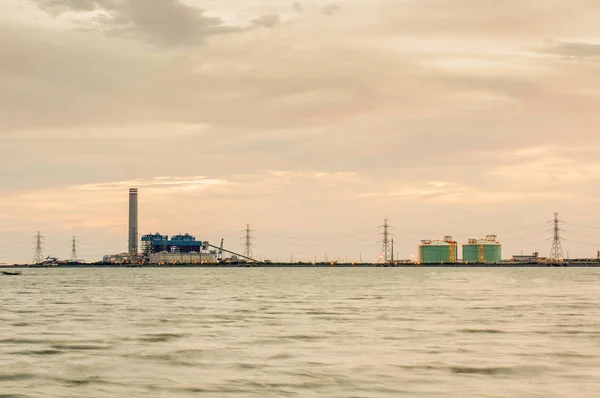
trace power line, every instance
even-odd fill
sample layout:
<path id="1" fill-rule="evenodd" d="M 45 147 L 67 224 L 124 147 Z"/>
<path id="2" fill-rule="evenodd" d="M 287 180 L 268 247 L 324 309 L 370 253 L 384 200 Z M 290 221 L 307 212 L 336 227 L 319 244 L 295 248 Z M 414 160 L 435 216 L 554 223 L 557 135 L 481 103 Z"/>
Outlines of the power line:
<path id="1" fill-rule="evenodd" d="M 559 213 L 554 213 L 554 219 L 548 222 L 553 223 L 553 228 L 549 230 L 553 232 L 552 242 L 553 241 L 551 250 L 550 255 L 550 260 L 559 262 L 564 260 L 563 250 L 562 248 L 561 241 L 564 239 L 560 237 L 560 233 L 562 230 L 560 227 L 560 223 L 564 223 L 558 219 Z"/>
<path id="2" fill-rule="evenodd" d="M 291 247 L 324 247 L 328 245 L 323 244 L 287 244 L 286 245 L 286 246 Z"/>
<path id="3" fill-rule="evenodd" d="M 368 236 L 367 234 L 359 232 L 350 233 L 342 234 L 337 234 L 333 236 L 293 236 L 282 234 L 278 234 L 267 231 L 259 230 L 260 234 L 274 239 L 287 240 L 321 240 L 325 241 L 328 240 L 344 238 L 363 238 Z"/>
<path id="4" fill-rule="evenodd" d="M 271 238 L 283 240 L 325 240 L 332 239 L 335 237 L 306 237 L 290 236 L 274 234 L 264 231 L 260 231 L 261 235 L 263 235 L 267 236 Z"/>
<path id="5" fill-rule="evenodd" d="M 571 230 L 568 231 L 570 237 L 570 235 L 572 235 L 588 237 L 596 238 L 599 235 L 595 234 L 587 234 L 578 232 L 574 232 Z M 572 241 L 572 239 L 569 239 L 569 241 Z M 566 238 L 565 240 L 567 240 Z"/>
<path id="6" fill-rule="evenodd" d="M 44 261 L 43 250 L 43 243 L 44 237 L 42 236 L 40 231 L 37 231 L 36 236 L 34 236 L 35 252 L 33 259 L 33 264 L 39 264 L 43 262 Z"/>
<path id="7" fill-rule="evenodd" d="M 585 242 L 579 241 L 569 240 L 569 242 L 571 242 L 587 246 L 592 246 L 599 247 L 600 245 L 600 244 L 596 243 Z"/>
<path id="8" fill-rule="evenodd" d="M 579 227 L 591 229 L 600 229 L 600 226 L 596 226 L 580 224 L 576 223 L 568 222 L 570 223 L 566 223 L 566 224 Z"/>
<path id="9" fill-rule="evenodd" d="M 495 234 L 504 234 L 510 232 L 519 231 L 523 231 L 532 230 L 540 228 L 544 224 L 540 223 L 532 223 L 517 227 L 512 227 L 508 229 L 500 230 L 501 231 L 494 230 Z M 404 235 L 404 234 L 409 235 L 413 234 L 416 235 L 422 235 L 443 236 L 446 232 L 436 231 L 426 231 L 407 229 L 401 228 L 403 229 L 397 229 L 398 233 Z M 463 233 L 459 234 L 453 234 L 453 236 L 464 237 L 470 237 L 488 235 L 490 231 L 486 232 L 480 232 Z"/>

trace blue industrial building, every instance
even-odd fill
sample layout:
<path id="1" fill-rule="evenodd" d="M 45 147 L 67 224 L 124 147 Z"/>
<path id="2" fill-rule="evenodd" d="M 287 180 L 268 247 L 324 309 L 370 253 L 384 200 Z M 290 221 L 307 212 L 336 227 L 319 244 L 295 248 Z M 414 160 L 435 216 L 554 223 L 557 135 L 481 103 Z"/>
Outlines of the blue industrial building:
<path id="1" fill-rule="evenodd" d="M 172 236 L 170 240 L 167 235 L 157 233 L 141 236 L 143 254 L 148 255 L 162 252 L 173 253 L 201 253 L 201 252 L 209 249 L 209 242 L 197 240 L 195 237 L 187 233 Z"/>

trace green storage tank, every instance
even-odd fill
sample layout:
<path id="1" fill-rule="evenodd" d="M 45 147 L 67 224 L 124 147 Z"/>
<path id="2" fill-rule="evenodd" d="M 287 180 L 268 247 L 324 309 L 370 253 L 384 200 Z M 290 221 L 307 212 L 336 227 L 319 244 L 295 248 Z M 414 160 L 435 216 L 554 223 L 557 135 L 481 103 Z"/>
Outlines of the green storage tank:
<path id="1" fill-rule="evenodd" d="M 441 240 L 424 240 L 419 247 L 419 264 L 433 264 L 452 263 L 456 262 L 457 256 L 457 243 L 448 236 Z"/>
<path id="2" fill-rule="evenodd" d="M 501 248 L 502 248 L 501 244 L 496 241 L 496 235 L 489 235 L 484 239 L 470 239 L 468 244 L 463 244 L 463 263 L 498 263 L 502 262 Z"/>

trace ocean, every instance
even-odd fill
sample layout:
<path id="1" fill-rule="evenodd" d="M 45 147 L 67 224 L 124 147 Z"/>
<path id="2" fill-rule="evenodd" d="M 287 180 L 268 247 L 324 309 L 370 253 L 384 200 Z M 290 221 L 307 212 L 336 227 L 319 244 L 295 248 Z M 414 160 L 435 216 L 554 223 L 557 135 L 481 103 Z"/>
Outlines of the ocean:
<path id="1" fill-rule="evenodd" d="M 235 268 L 219 269 L 197 268 L 76 268 L 72 269 L 24 269 L 21 276 L 0 275 L 0 397 L 433 397 L 503 397 L 600 397 L 600 268 Z"/>

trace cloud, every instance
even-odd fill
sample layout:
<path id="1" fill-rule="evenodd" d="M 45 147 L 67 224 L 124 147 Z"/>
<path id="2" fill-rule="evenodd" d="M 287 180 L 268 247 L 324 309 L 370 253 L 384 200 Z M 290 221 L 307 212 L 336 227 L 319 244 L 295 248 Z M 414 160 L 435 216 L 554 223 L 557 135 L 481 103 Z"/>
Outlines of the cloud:
<path id="1" fill-rule="evenodd" d="M 545 200 L 553 200 L 558 197 L 563 198 L 573 198 L 573 195 L 569 193 L 557 193 L 550 198 L 547 194 L 533 191 L 524 191 L 505 189 L 505 190 L 494 187 L 479 187 L 462 184 L 457 182 L 439 181 L 431 181 L 423 183 L 413 183 L 396 190 L 375 192 L 367 192 L 360 194 L 361 197 L 368 198 L 378 198 L 402 200 L 408 202 L 413 202 L 418 201 L 431 204 L 454 205 L 467 205 L 474 206 L 494 204 L 513 203 L 528 203 L 537 202 Z"/>
<path id="2" fill-rule="evenodd" d="M 302 5 L 276 1 L 144 0 L 37 0 L 39 7 L 20 1 L 0 2 L 0 165 L 4 170 L 0 210 L 4 247 L 12 252 L 13 231 L 26 229 L 25 242 L 37 228 L 48 232 L 78 228 L 103 242 L 126 230 L 126 187 L 138 183 L 143 190 L 144 231 L 201 232 L 239 242 L 238 230 L 249 218 L 280 232 L 292 226 L 307 234 L 325 228 L 333 236 L 352 228 L 367 234 L 384 215 L 408 225 L 450 223 L 458 219 L 482 217 L 491 224 L 511 223 L 516 217 L 546 220 L 555 209 L 587 218 L 597 206 L 593 199 L 599 197 L 597 153 L 600 146 L 600 77 L 594 40 L 600 33 L 597 1 L 527 0 L 379 0 L 365 1 L 305 0 Z M 330 18 L 324 11 L 333 1 L 343 7 Z M 340 252 L 355 250 L 355 243 L 339 240 Z M 288 249 L 264 243 L 265 251 L 284 252 Z M 587 62 L 564 62 L 566 56 Z"/>
<path id="3" fill-rule="evenodd" d="M 268 171 L 267 173 L 274 176 L 281 177 L 291 178 L 328 179 L 336 179 L 340 178 L 353 177 L 357 176 L 357 173 L 353 172 L 325 172 L 303 171 L 296 171 L 279 170 L 275 171 Z"/>
<path id="4" fill-rule="evenodd" d="M 68 11 L 85 12 L 95 11 L 100 8 L 112 7 L 118 4 L 118 1 L 104 0 L 34 0 L 38 5 L 39 7 L 47 12 L 57 16 Z"/>
<path id="5" fill-rule="evenodd" d="M 263 15 L 253 21 L 255 25 L 260 26 L 262 26 L 270 28 L 274 27 L 280 24 L 281 22 L 280 16 L 275 14 L 272 14 L 268 15 Z"/>
<path id="6" fill-rule="evenodd" d="M 526 147 L 520 148 L 509 152 L 509 155 L 519 158 L 531 158 L 555 156 L 560 154 L 579 155 L 586 152 L 594 150 L 587 147 L 572 147 L 552 145 L 538 145 L 540 146 Z"/>
<path id="7" fill-rule="evenodd" d="M 600 44 L 581 42 L 559 42 L 552 42 L 540 47 L 537 51 L 544 53 L 555 55 L 568 58 L 585 59 L 594 59 L 600 57 Z"/>
<path id="8" fill-rule="evenodd" d="M 330 16 L 334 15 L 335 14 L 340 10 L 340 6 L 335 4 L 331 4 L 326 6 L 322 9 L 323 14 Z"/>
<path id="9" fill-rule="evenodd" d="M 600 180 L 600 165 L 596 158 L 597 147 L 593 146 L 588 147 L 582 146 L 561 146 L 548 144 L 523 147 L 502 153 L 497 153 L 492 167 L 486 171 L 486 175 L 492 178 L 497 184 L 509 186 L 521 189 L 526 192 L 533 191 L 547 192 L 550 188 L 555 193 L 567 187 L 569 192 L 585 189 L 584 186 L 591 186 L 590 182 Z"/>
<path id="10" fill-rule="evenodd" d="M 293 8 L 296 12 L 301 13 L 304 11 L 304 8 L 300 2 L 296 1 L 297 2 L 294 2 L 292 6 Z"/>
<path id="11" fill-rule="evenodd" d="M 494 0 L 408 0 L 406 1 L 381 1 L 380 15 L 388 15 L 390 22 L 384 25 L 387 29 L 408 34 L 418 33 L 420 37 L 433 37 L 441 35 L 457 39 L 463 37 L 472 44 L 493 36 L 503 42 L 516 38 L 522 40 L 543 39 L 586 35 L 597 28 L 597 21 L 600 14 L 597 0 L 586 2 L 570 2 L 563 0 L 506 0 L 501 2 Z"/>
<path id="12" fill-rule="evenodd" d="M 201 43 L 207 38 L 211 36 L 230 32 L 238 29 L 225 26 L 220 18 L 206 16 L 203 10 L 185 4 L 178 0 L 42 0 L 36 0 L 40 8 L 53 15 L 58 16 L 69 11 L 78 12 L 95 12 L 95 15 L 80 21 L 81 27 L 94 30 L 98 29 L 111 35 L 140 38 L 165 46 L 175 46 Z"/>
<path id="13" fill-rule="evenodd" d="M 533 187 L 546 185 L 550 184 L 554 186 L 567 186 L 585 183 L 600 180 L 600 163 L 593 163 L 583 162 L 565 157 L 561 156 L 549 156 L 544 158 L 534 159 L 514 164 L 496 167 L 488 173 L 492 176 L 499 177 L 506 180 L 515 181 L 528 184 Z"/>
<path id="14" fill-rule="evenodd" d="M 206 178 L 202 176 L 178 177 L 163 176 L 159 177 L 154 177 L 150 179 L 140 179 L 124 181 L 92 184 L 85 184 L 74 188 L 76 189 L 86 191 L 122 190 L 128 187 L 136 187 L 160 189 L 168 189 L 179 188 L 183 189 L 209 187 L 211 186 L 227 184 L 227 180 Z"/>

